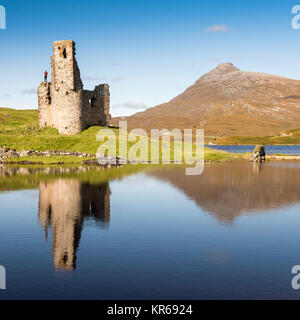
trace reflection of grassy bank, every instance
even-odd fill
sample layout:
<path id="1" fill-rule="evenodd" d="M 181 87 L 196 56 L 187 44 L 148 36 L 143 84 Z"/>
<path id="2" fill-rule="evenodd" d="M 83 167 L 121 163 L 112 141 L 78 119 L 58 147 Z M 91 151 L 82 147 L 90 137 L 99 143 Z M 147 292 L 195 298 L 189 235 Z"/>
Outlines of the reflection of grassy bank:
<path id="1" fill-rule="evenodd" d="M 96 159 L 94 158 L 89 157 L 81 158 L 74 156 L 27 156 L 25 157 L 13 158 L 9 158 L 5 160 L 6 163 L 10 163 L 10 162 L 22 164 L 22 162 L 26 163 L 35 164 L 33 163 L 40 164 L 48 165 L 57 164 L 73 164 L 75 165 L 82 164 L 83 161 L 94 160 Z"/>
<path id="2" fill-rule="evenodd" d="M 38 188 L 40 181 L 49 181 L 60 178 L 71 179 L 77 178 L 83 183 L 96 184 L 100 184 L 117 179 L 121 179 L 128 175 L 136 173 L 145 169 L 147 167 L 143 165 L 128 165 L 121 167 L 116 167 L 109 169 L 102 169 L 99 167 L 81 167 L 83 166 L 71 167 L 66 166 L 60 167 L 44 167 L 30 166 L 26 167 L 8 166 L 4 168 L 0 168 L 0 191 L 4 191 L 28 189 L 33 189 Z"/>

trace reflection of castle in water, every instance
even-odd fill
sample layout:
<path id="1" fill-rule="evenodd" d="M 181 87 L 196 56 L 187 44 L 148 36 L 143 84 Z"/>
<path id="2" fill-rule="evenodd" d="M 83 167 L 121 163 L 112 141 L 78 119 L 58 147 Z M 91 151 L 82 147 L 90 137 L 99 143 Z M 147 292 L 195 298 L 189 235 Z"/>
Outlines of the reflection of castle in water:
<path id="1" fill-rule="evenodd" d="M 108 226 L 110 219 L 110 189 L 108 183 L 100 185 L 95 185 L 85 184 L 75 179 L 60 179 L 50 182 L 40 182 L 39 191 L 39 221 L 41 225 L 45 230 L 47 237 L 49 228 L 51 225 L 52 235 L 52 248 L 54 259 L 54 264 L 57 269 L 68 270 L 73 270 L 76 266 L 76 252 L 79 244 L 84 218 L 92 217 L 103 226 Z"/>

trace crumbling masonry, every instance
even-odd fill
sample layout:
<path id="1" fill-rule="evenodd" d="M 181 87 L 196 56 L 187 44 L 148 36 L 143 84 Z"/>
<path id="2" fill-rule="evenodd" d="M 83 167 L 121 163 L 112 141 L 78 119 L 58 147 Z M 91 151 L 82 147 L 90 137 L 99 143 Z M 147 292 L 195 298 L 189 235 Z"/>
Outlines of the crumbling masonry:
<path id="1" fill-rule="evenodd" d="M 108 84 L 103 84 L 95 87 L 94 91 L 84 90 L 80 75 L 80 71 L 75 56 L 75 41 L 67 40 L 69 41 L 58 41 L 53 43 L 53 56 L 51 57 L 52 77 L 52 82 L 42 82 L 38 88 L 39 122 L 40 127 L 50 127 L 57 128 L 60 134 L 70 135 L 74 135 L 79 133 L 91 126 L 107 126 L 111 118 L 110 113 L 110 93 Z"/>

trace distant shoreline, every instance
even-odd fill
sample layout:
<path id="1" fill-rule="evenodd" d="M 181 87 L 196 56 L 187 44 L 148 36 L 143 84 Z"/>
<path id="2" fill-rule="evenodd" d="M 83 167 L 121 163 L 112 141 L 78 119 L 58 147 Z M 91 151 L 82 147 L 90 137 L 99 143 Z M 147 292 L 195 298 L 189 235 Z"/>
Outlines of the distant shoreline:
<path id="1" fill-rule="evenodd" d="M 119 166 L 118 162 L 114 165 L 101 165 L 97 163 L 96 155 L 85 155 L 75 152 L 71 153 L 66 151 L 61 151 L 54 155 L 50 152 L 46 155 L 38 151 L 30 151 L 32 153 L 28 155 L 21 155 L 29 151 L 14 151 L 8 149 L 7 157 L 2 154 L 4 153 L 0 153 L 0 166 L 12 165 L 29 166 L 33 165 L 50 166 L 64 165 L 79 166 L 77 165 L 84 166 L 95 165 L 109 168 Z M 252 152 L 244 153 L 229 153 L 224 151 L 214 150 L 209 148 L 205 148 L 205 163 L 214 163 L 244 161 L 251 161 L 252 157 Z M 300 161 L 300 155 L 278 154 L 267 154 L 266 161 Z M 147 164 L 151 165 L 150 160 Z M 134 165 L 134 162 L 128 164 Z M 65 153 L 69 155 L 62 155 Z"/>

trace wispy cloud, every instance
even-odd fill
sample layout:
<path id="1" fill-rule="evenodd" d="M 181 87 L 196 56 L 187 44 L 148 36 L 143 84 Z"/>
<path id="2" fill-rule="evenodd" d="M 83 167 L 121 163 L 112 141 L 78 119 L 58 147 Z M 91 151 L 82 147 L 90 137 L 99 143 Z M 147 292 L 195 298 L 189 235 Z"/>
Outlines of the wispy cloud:
<path id="1" fill-rule="evenodd" d="M 113 106 L 114 109 L 118 109 L 122 108 L 136 110 L 142 110 L 147 108 L 146 104 L 142 102 L 134 102 L 130 101 L 132 102 L 126 102 L 119 104 Z"/>
<path id="2" fill-rule="evenodd" d="M 222 25 L 214 25 L 210 26 L 205 29 L 206 32 L 210 32 L 214 33 L 219 32 L 228 32 L 230 31 L 229 27 L 225 24 L 220 24 Z"/>
<path id="3" fill-rule="evenodd" d="M 99 80 L 99 78 L 92 76 L 83 76 L 82 80 L 85 81 L 94 81 Z"/>
<path id="4" fill-rule="evenodd" d="M 20 93 L 25 94 L 31 95 L 36 94 L 36 89 L 32 88 L 28 89 L 25 89 Z"/>
<path id="5" fill-rule="evenodd" d="M 6 94 L 2 95 L 2 98 L 10 98 L 12 96 L 9 94 Z"/>

